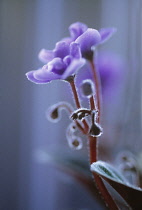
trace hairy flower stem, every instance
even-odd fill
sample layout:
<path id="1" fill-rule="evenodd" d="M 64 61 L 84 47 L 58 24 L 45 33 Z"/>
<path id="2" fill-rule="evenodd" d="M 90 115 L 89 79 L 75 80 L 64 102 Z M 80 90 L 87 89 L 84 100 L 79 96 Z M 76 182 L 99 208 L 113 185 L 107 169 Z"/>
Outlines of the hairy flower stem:
<path id="1" fill-rule="evenodd" d="M 73 94 L 76 105 L 76 106 L 78 109 L 82 107 L 81 106 L 78 95 L 75 84 L 74 79 L 73 77 L 73 79 L 69 81 Z M 83 121 L 82 120 L 84 127 L 84 134 L 87 134 L 88 132 L 89 127 L 88 124 L 84 118 Z"/>
<path id="2" fill-rule="evenodd" d="M 101 109 L 101 105 L 100 90 L 100 83 L 99 78 L 97 73 L 96 68 L 93 61 L 94 60 L 90 61 L 92 71 L 94 82 L 96 94 L 96 105 L 99 112 L 98 115 L 98 124 L 100 121 L 100 117 Z"/>
<path id="3" fill-rule="evenodd" d="M 94 96 L 92 95 L 89 100 L 90 100 L 90 106 L 91 110 L 96 110 L 97 109 L 96 106 Z"/>
<path id="4" fill-rule="evenodd" d="M 74 80 L 74 78 L 68 83 L 70 83 L 74 97 L 75 102 L 78 109 L 81 108 L 81 104 L 80 104 L 77 92 Z"/>
<path id="5" fill-rule="evenodd" d="M 118 210 L 118 208 L 111 196 L 107 190 L 102 180 L 98 175 L 94 174 L 93 173 L 94 178 L 99 189 L 102 195 L 105 202 L 109 207 L 112 210 Z M 90 159 L 90 163 L 96 162 L 97 160 L 97 138 L 92 136 L 89 136 L 89 141 Z M 76 105 L 78 109 L 82 107 L 81 106 L 78 95 L 75 84 L 74 79 L 74 78 L 69 81 L 73 94 Z M 89 127 L 88 124 L 85 119 L 81 122 L 83 122 L 84 128 L 84 133 L 86 133 L 87 135 Z M 91 99 L 90 97 L 90 103 L 91 109 L 92 111 L 95 107 L 96 109 L 95 104 L 94 97 L 92 97 Z M 97 100 L 97 109 L 100 108 L 100 98 L 98 97 Z M 96 92 L 98 92 L 98 95 L 99 97 L 99 91 L 97 89 L 97 85 L 96 87 Z M 96 73 L 95 75 L 97 75 Z M 99 103 L 99 107 L 98 105 Z M 98 111 L 100 111 L 99 109 Z M 94 69 L 95 71 L 95 68 Z"/>
<path id="6" fill-rule="evenodd" d="M 93 176 L 97 186 L 106 204 L 109 208 L 111 210 L 117 210 L 119 209 L 113 199 L 109 193 L 102 180 L 97 174 L 93 173 Z M 92 163 L 97 161 L 97 138 L 92 136 L 87 137 L 89 138 L 89 142 L 90 156 L 90 164 L 92 164 Z"/>
<path id="7" fill-rule="evenodd" d="M 97 174 L 93 173 L 93 176 L 97 186 L 106 204 L 107 206 L 108 204 L 109 209 L 113 210 L 117 210 L 119 209 L 118 207 L 109 193 L 107 189 L 102 180 Z M 92 60 L 91 62 L 92 72 L 93 74 L 95 86 L 96 93 L 96 104 L 93 96 L 91 97 L 90 98 L 90 106 L 91 110 L 92 110 L 96 109 L 96 105 L 97 104 L 98 116 L 97 121 L 100 122 L 100 110 L 101 106 L 100 99 L 100 90 L 99 81 L 95 66 Z M 89 141 L 89 145 L 90 159 L 90 164 L 97 161 L 98 151 L 98 146 L 97 137 L 90 136 L 88 137 Z"/>

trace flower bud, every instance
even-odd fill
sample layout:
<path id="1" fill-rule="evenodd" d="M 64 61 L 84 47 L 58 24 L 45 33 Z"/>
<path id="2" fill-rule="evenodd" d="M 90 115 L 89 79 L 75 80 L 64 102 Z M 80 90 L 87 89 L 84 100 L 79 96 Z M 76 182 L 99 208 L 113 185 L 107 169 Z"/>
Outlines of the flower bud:
<path id="1" fill-rule="evenodd" d="M 89 98 L 90 97 L 94 94 L 94 86 L 92 81 L 88 79 L 86 80 L 84 80 L 81 85 L 82 95 Z"/>
<path id="2" fill-rule="evenodd" d="M 46 115 L 48 120 L 52 122 L 56 122 L 55 123 L 59 121 L 61 117 L 60 110 L 60 106 L 58 104 L 54 104 L 56 105 L 51 106 L 47 111 Z"/>
<path id="3" fill-rule="evenodd" d="M 103 132 L 101 126 L 97 123 L 93 123 L 95 124 L 92 124 L 89 134 L 94 137 L 98 137 L 102 135 Z"/>
<path id="4" fill-rule="evenodd" d="M 58 122 L 60 120 L 61 116 L 61 112 L 63 109 L 70 113 L 71 113 L 73 109 L 71 105 L 68 103 L 63 101 L 61 102 L 60 102 L 51 106 L 47 111 L 46 115 L 48 120 L 54 122 Z"/>
<path id="5" fill-rule="evenodd" d="M 57 119 L 59 117 L 58 108 L 54 109 L 51 113 L 51 115 L 50 115 L 52 119 Z"/>
<path id="6" fill-rule="evenodd" d="M 71 148 L 76 150 L 80 150 L 82 147 L 83 146 L 81 138 L 76 136 L 72 136 L 71 138 L 68 138 L 68 143 Z"/>

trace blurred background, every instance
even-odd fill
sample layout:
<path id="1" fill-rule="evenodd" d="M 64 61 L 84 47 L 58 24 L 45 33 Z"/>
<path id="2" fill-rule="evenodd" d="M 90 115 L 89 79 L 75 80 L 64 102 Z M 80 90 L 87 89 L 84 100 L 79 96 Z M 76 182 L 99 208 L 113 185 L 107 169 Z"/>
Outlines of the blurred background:
<path id="1" fill-rule="evenodd" d="M 75 0 L 26 0 L 22 1 L 14 0 L 0 0 L 0 64 L 1 75 L 0 102 L 1 120 L 0 129 L 0 209 L 3 210 L 68 210 L 105 209 L 88 191 L 71 176 L 58 169 L 54 164 L 50 163 L 48 153 L 56 157 L 61 156 L 84 160 L 89 160 L 85 143 L 84 150 L 76 151 L 70 149 L 67 143 L 65 134 L 69 119 L 66 113 L 63 113 L 61 121 L 55 125 L 47 121 L 45 113 L 49 106 L 60 101 L 69 101 L 73 104 L 72 97 L 69 93 L 70 89 L 65 82 L 56 81 L 47 85 L 36 85 L 28 81 L 24 74 L 28 71 L 39 68 L 42 64 L 38 59 L 38 53 L 42 48 L 53 49 L 57 41 L 69 35 L 68 26 L 72 23 L 78 21 L 86 23 L 90 27 L 98 29 L 105 27 L 117 27 L 117 33 L 106 43 L 98 49 L 98 56 L 101 51 L 109 52 L 117 54 L 123 63 L 123 71 L 120 71 L 121 77 L 117 91 L 107 101 L 107 95 L 104 99 L 102 124 L 104 128 L 104 135 L 100 144 L 105 154 L 100 153 L 100 158 L 110 161 L 116 158 L 119 152 L 125 150 L 129 150 L 138 157 L 141 155 L 142 148 L 141 139 L 141 69 L 142 65 L 141 60 L 142 32 L 141 34 L 142 22 L 142 4 L 141 0 L 134 1 L 130 0 L 121 0 L 117 1 L 111 0 Z"/>

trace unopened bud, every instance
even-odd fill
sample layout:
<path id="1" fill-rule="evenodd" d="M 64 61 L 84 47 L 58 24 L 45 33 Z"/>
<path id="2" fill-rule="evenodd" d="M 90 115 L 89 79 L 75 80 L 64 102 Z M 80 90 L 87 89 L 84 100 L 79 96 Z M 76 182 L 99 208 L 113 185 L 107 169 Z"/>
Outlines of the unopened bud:
<path id="1" fill-rule="evenodd" d="M 59 116 L 58 112 L 58 108 L 57 108 L 53 110 L 51 114 L 51 118 L 53 119 L 57 119 Z"/>
<path id="2" fill-rule="evenodd" d="M 81 88 L 83 96 L 87 97 L 91 97 L 94 93 L 94 86 L 92 80 L 86 79 L 88 80 L 84 80 L 81 85 Z"/>
<path id="3" fill-rule="evenodd" d="M 60 111 L 58 106 L 56 105 L 54 105 L 50 107 L 47 111 L 46 115 L 49 121 L 55 122 L 55 123 L 59 121 L 61 116 L 60 115 L 62 114 L 59 113 Z"/>
<path id="4" fill-rule="evenodd" d="M 98 123 L 94 123 L 91 127 L 89 134 L 94 137 L 98 137 L 102 135 L 103 132 L 101 127 Z"/>
<path id="5" fill-rule="evenodd" d="M 68 139 L 69 146 L 73 149 L 78 150 L 80 150 L 82 147 L 83 146 L 81 138 L 76 136 L 72 136 L 72 138 Z"/>

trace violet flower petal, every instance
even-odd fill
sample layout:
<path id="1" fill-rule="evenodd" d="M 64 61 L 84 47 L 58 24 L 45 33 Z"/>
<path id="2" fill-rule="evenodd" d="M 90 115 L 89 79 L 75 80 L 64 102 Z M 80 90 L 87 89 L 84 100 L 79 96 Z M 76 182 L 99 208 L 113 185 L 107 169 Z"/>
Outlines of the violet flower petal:
<path id="1" fill-rule="evenodd" d="M 71 55 L 66 56 L 63 60 L 63 61 L 67 67 L 69 64 L 70 64 L 73 58 Z"/>
<path id="2" fill-rule="evenodd" d="M 90 55 L 92 51 L 91 48 L 93 46 L 97 44 L 101 41 L 101 37 L 99 32 L 98 31 L 94 29 L 88 28 L 86 32 L 85 32 L 75 40 L 75 42 L 80 44 L 81 51 L 83 56 L 84 57 L 88 59 L 88 57 L 92 56 Z"/>
<path id="3" fill-rule="evenodd" d="M 54 73 L 47 70 L 45 66 L 43 68 L 36 70 L 31 71 L 27 73 L 26 74 L 26 75 L 29 81 L 30 79 L 30 81 L 35 83 L 38 84 L 42 84 L 50 82 L 52 80 L 60 79 L 60 76 L 55 74 Z"/>
<path id="4" fill-rule="evenodd" d="M 44 62 L 42 63 L 47 63 L 53 59 L 54 58 L 54 54 L 53 51 L 48 50 L 44 49 L 42 49 L 39 53 L 38 57 L 40 61 Z"/>
<path id="5" fill-rule="evenodd" d="M 70 37 L 65 37 L 60 41 L 63 41 L 69 44 L 74 40 Z"/>
<path id="6" fill-rule="evenodd" d="M 33 70 L 34 71 L 27 72 L 26 75 L 28 79 L 29 80 L 34 83 L 37 84 L 44 84 L 49 82 L 52 80 L 46 79 L 42 79 L 44 80 L 39 79 L 41 80 L 35 78 L 34 73 L 36 73 L 34 72 L 38 70 Z"/>
<path id="7" fill-rule="evenodd" d="M 101 43 L 100 41 L 101 44 L 108 40 L 117 30 L 116 28 L 103 28 L 99 30 L 100 36 L 101 34 Z"/>
<path id="8" fill-rule="evenodd" d="M 69 43 L 68 43 L 64 41 L 59 41 L 61 42 L 57 42 L 56 45 L 55 49 L 53 50 L 54 54 L 54 57 L 58 57 L 63 59 L 64 57 L 68 55 L 70 50 L 69 47 Z"/>
<path id="9" fill-rule="evenodd" d="M 43 65 L 43 68 L 39 70 L 36 70 L 33 74 L 35 78 L 36 79 L 41 80 L 46 82 L 47 81 L 55 80 L 56 79 L 60 79 L 60 76 L 55 74 L 48 69 L 48 65 L 46 68 L 46 64 L 44 67 Z"/>
<path id="10" fill-rule="evenodd" d="M 82 59 L 73 59 L 69 66 L 67 68 L 63 75 L 60 77 L 63 79 L 65 79 L 70 76 L 74 74 L 76 73 L 74 72 L 77 72 L 85 63 L 85 59 L 81 58 Z"/>
<path id="11" fill-rule="evenodd" d="M 84 33 L 87 29 L 88 28 L 86 24 L 80 22 L 76 22 L 76 23 L 71 24 L 69 27 L 70 34 L 73 40 L 77 39 L 78 37 Z"/>
<path id="12" fill-rule="evenodd" d="M 34 83 L 39 84 L 40 84 L 40 81 L 41 83 L 43 82 L 38 80 L 36 79 L 35 78 L 33 74 L 34 72 L 34 70 L 32 71 L 30 71 L 26 73 L 26 75 L 27 79 Z"/>
<path id="13" fill-rule="evenodd" d="M 70 46 L 70 52 L 71 56 L 73 56 L 75 58 L 80 59 L 81 57 L 81 52 L 80 47 L 78 43 L 72 42 Z"/>
<path id="14" fill-rule="evenodd" d="M 55 58 L 50 62 L 48 64 L 49 71 L 59 75 L 62 75 L 64 72 L 67 66 L 66 65 L 61 58 L 57 57 L 58 58 Z"/>

